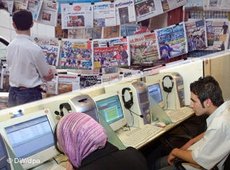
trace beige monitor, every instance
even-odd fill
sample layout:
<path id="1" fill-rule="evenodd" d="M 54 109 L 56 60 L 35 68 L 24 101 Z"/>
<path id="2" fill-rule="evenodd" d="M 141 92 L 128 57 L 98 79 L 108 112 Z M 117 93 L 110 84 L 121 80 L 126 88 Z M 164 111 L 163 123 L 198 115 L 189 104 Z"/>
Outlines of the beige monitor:
<path id="1" fill-rule="evenodd" d="M 3 122 L 0 122 L 0 132 L 10 147 L 13 152 L 15 156 L 21 164 L 24 169 L 29 169 L 37 166 L 51 159 L 60 153 L 55 149 L 55 145 L 54 134 L 53 135 L 55 125 L 50 112 L 47 108 L 43 110 L 40 110 L 30 114 L 24 115 L 20 117 L 13 118 Z"/>

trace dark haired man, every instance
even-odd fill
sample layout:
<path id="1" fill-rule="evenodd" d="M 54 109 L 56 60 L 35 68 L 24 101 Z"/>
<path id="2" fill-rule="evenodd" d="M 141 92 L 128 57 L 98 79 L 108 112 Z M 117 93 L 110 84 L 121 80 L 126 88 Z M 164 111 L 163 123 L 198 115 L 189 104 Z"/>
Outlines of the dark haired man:
<path id="1" fill-rule="evenodd" d="M 188 163 L 189 164 L 184 165 L 185 169 L 199 168 L 200 169 L 211 169 L 216 166 L 217 166 L 219 170 L 223 170 L 223 164 L 227 157 L 230 152 L 230 101 L 224 102 L 221 89 L 217 81 L 211 76 L 207 76 L 196 81 L 190 84 L 191 98 L 191 106 L 197 116 L 205 114 L 209 115 L 206 121 L 207 125 L 207 128 L 205 132 L 188 141 L 185 145 L 180 148 L 176 148 L 171 151 L 167 158 L 167 162 L 162 159 L 156 165 L 160 166 L 154 168 L 159 169 L 169 170 L 176 168 L 167 164 L 173 165 L 175 158 L 179 158 Z"/>
<path id="2" fill-rule="evenodd" d="M 7 53 L 6 57 L 9 70 L 9 81 L 10 87 L 9 92 L 8 105 L 9 107 L 18 105 L 42 99 L 42 96 L 40 86 L 44 81 L 48 81 L 52 79 L 54 75 L 50 66 L 46 63 L 44 55 L 42 49 L 30 40 L 31 29 L 33 25 L 33 21 L 32 12 L 25 10 L 19 10 L 14 13 L 12 17 L 13 22 L 13 26 L 16 32 L 16 36 L 14 40 L 11 41 L 7 48 Z"/>

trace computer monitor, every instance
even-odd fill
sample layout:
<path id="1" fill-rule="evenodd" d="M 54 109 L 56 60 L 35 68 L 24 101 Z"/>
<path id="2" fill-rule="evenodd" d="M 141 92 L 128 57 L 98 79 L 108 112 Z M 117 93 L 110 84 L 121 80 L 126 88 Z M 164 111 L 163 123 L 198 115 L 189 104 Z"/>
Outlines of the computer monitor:
<path id="1" fill-rule="evenodd" d="M 52 116 L 49 110 L 45 109 L 36 112 L 27 114 L 20 117 L 13 118 L 3 122 L 0 122 L 0 132 L 10 147 L 18 161 L 19 161 L 24 169 L 29 169 L 39 165 L 46 161 L 47 161 L 58 155 L 58 151 L 55 148 L 54 133 L 53 135 L 55 125 L 52 119 Z"/>
<path id="2" fill-rule="evenodd" d="M 95 98 L 94 99 L 96 103 L 97 108 L 99 112 L 99 114 L 103 114 L 101 115 L 114 131 L 115 131 L 121 128 L 125 125 L 127 124 L 126 118 L 125 118 L 122 106 L 120 100 L 119 96 L 115 94 L 104 94 L 99 96 L 98 96 Z"/>
<path id="3" fill-rule="evenodd" d="M 156 83 L 148 86 L 149 97 L 151 98 L 150 101 L 151 101 L 152 98 L 153 103 L 154 102 L 156 102 L 162 109 L 164 106 L 164 104 L 163 97 L 160 85 L 160 83 Z"/>
<path id="4" fill-rule="evenodd" d="M 3 139 L 1 135 L 0 136 L 0 170 L 10 170 L 11 168 L 11 167 L 8 160 L 8 153 Z"/>

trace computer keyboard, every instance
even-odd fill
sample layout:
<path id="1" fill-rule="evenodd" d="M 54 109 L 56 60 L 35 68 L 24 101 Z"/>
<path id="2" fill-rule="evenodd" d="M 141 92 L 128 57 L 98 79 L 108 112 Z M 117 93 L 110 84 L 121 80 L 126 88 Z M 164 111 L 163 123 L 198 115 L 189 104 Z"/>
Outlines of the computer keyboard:
<path id="1" fill-rule="evenodd" d="M 166 114 L 170 117 L 171 121 L 175 123 L 176 122 L 180 121 L 192 115 L 194 112 L 190 107 L 181 107 L 181 108 L 174 110 L 165 110 Z"/>
<path id="2" fill-rule="evenodd" d="M 131 146 L 137 148 L 144 144 L 148 142 L 148 140 L 152 139 L 158 135 L 162 132 L 163 134 L 163 128 L 155 126 L 148 124 L 147 124 L 142 127 L 143 128 L 138 128 L 130 130 L 124 131 L 122 133 L 118 134 L 118 136 L 122 142 L 125 146 Z"/>

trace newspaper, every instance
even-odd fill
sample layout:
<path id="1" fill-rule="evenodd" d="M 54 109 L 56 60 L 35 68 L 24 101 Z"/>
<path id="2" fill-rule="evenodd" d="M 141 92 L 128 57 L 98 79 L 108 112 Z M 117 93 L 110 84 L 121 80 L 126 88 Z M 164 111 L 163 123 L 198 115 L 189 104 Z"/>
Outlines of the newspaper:
<path id="1" fill-rule="evenodd" d="M 156 38 L 155 33 L 145 33 L 143 34 L 139 34 L 131 36 L 128 37 L 129 46 L 130 52 L 131 61 L 131 65 L 142 64 L 148 63 L 152 63 L 157 60 L 158 60 L 159 57 L 157 47 Z"/>
<path id="2" fill-rule="evenodd" d="M 127 39 L 122 37 L 123 38 L 119 38 L 103 39 L 93 40 L 93 56 L 94 66 L 98 68 L 98 67 L 105 68 L 122 66 L 126 66 L 129 65 L 130 61 L 128 50 Z"/>
<path id="3" fill-rule="evenodd" d="M 135 0 L 135 4 L 136 16 L 137 19 L 135 20 L 139 21 L 137 22 L 148 19 L 152 17 L 163 13 L 163 9 L 162 7 L 161 0 Z"/>
<path id="4" fill-rule="evenodd" d="M 50 65 L 57 66 L 59 57 L 58 58 L 59 54 L 60 46 L 59 42 L 57 38 L 52 38 L 38 37 L 34 37 L 33 39 L 35 43 L 41 47 L 44 53 L 46 60 L 46 62 Z"/>
<path id="5" fill-rule="evenodd" d="M 163 11 L 165 12 L 169 10 L 175 9 L 186 4 L 187 2 L 187 0 L 162 0 Z"/>
<path id="6" fill-rule="evenodd" d="M 14 9 L 13 7 L 14 11 L 16 11 L 22 9 L 27 9 L 28 5 L 28 0 L 14 0 Z"/>
<path id="7" fill-rule="evenodd" d="M 103 38 L 106 38 L 104 39 L 109 38 L 119 37 L 120 35 L 120 26 L 117 25 L 117 26 L 104 27 L 103 30 Z"/>
<path id="8" fill-rule="evenodd" d="M 203 4 L 204 10 L 208 10 L 223 11 L 230 11 L 230 1 L 228 0 L 204 0 Z"/>
<path id="9" fill-rule="evenodd" d="M 61 68 L 80 69 L 88 69 L 86 70 L 92 69 L 92 58 L 91 41 L 87 40 L 79 39 L 62 39 L 61 42 L 60 55 L 59 62 L 58 66 Z"/>
<path id="10" fill-rule="evenodd" d="M 82 27 L 93 27 L 93 6 L 89 3 L 75 3 L 71 4 L 67 3 L 65 4 L 61 4 L 61 15 L 62 15 L 61 19 L 62 25 L 62 29 L 68 29 Z"/>
<path id="11" fill-rule="evenodd" d="M 114 26 L 116 25 L 115 7 L 114 3 L 110 2 L 98 2 L 94 4 L 93 9 L 93 23 L 94 27 L 97 26 L 101 27 Z"/>
<path id="12" fill-rule="evenodd" d="M 75 75 L 73 74 L 59 74 L 58 77 L 58 94 L 60 94 L 68 92 L 79 89 L 79 77 L 76 73 Z"/>
<path id="13" fill-rule="evenodd" d="M 208 48 L 205 49 L 210 50 L 223 50 L 227 49 L 228 45 L 229 35 L 229 21 L 226 19 L 206 19 L 207 38 Z"/>
<path id="14" fill-rule="evenodd" d="M 207 38 L 205 22 L 204 20 L 187 20 L 189 21 L 185 22 L 185 26 L 187 38 L 188 48 L 188 52 L 198 50 L 202 50 L 206 48 L 207 46 Z"/>
<path id="15" fill-rule="evenodd" d="M 42 6 L 43 0 L 29 0 L 28 3 L 27 10 L 31 11 L 33 18 L 35 21 L 37 20 L 40 14 L 40 11 Z"/>
<path id="16" fill-rule="evenodd" d="M 57 3 L 52 0 L 44 0 L 43 3 L 39 17 L 37 21 L 40 23 L 48 25 L 55 26 L 57 25 L 57 21 L 58 7 L 58 3 Z"/>
<path id="17" fill-rule="evenodd" d="M 101 84 L 101 76 L 99 75 L 94 74 L 96 75 L 80 75 L 80 87 L 81 89 L 84 88 L 92 86 L 97 84 Z"/>
<path id="18" fill-rule="evenodd" d="M 187 53 L 187 40 L 186 36 L 184 23 L 183 22 L 176 25 L 169 26 L 161 29 L 155 30 L 157 37 L 158 48 L 160 56 L 160 59 L 168 60 L 168 59 L 179 56 L 183 54 Z"/>
<path id="19" fill-rule="evenodd" d="M 1 4 L 2 2 L 3 8 L 3 9 L 7 10 L 11 15 L 13 11 L 14 1 L 12 0 L 0 0 Z"/>
<path id="20" fill-rule="evenodd" d="M 135 22 L 136 20 L 135 9 L 134 4 L 134 0 L 117 0 L 113 3 L 115 3 L 116 11 L 116 17 L 117 25 L 120 25 L 132 22 Z"/>

